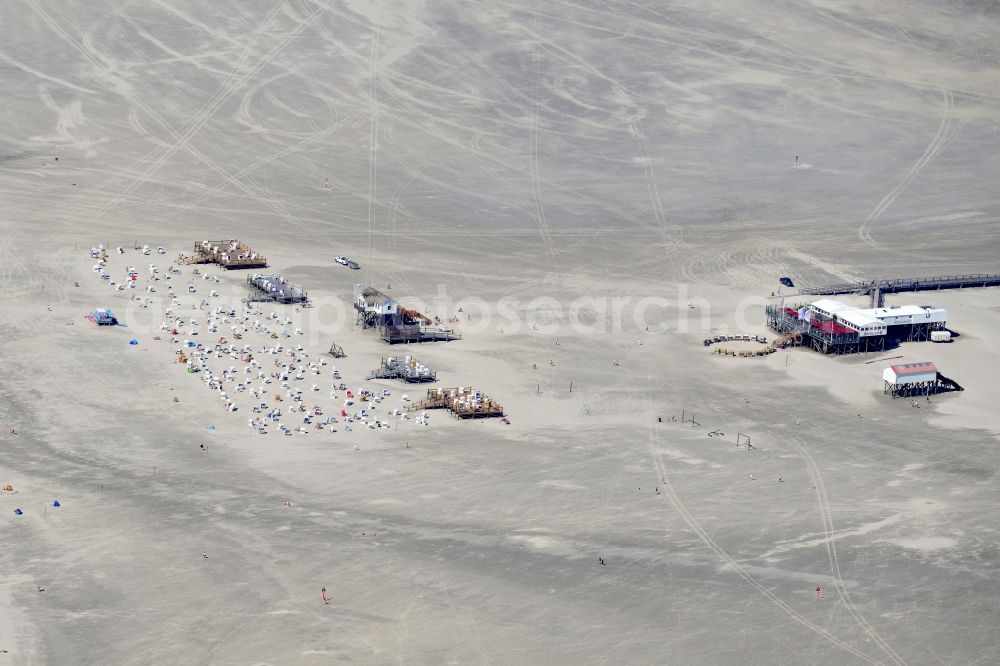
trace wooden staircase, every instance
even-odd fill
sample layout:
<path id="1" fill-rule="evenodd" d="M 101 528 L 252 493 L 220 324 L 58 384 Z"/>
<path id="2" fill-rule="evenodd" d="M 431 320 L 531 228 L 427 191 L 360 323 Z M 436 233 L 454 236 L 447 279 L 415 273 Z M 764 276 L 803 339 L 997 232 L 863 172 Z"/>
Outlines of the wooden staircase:
<path id="1" fill-rule="evenodd" d="M 778 337 L 771 343 L 770 347 L 775 350 L 780 349 L 790 342 L 797 339 L 801 339 L 802 333 L 801 331 L 791 331 Z"/>

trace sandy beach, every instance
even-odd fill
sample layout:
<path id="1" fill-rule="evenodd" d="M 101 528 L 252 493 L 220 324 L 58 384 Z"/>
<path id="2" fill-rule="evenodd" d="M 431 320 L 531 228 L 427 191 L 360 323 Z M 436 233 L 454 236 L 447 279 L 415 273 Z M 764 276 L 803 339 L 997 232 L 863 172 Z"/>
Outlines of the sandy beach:
<path id="1" fill-rule="evenodd" d="M 0 123 L 0 447 L 0 664 L 991 664 L 1000 659 L 999 409 L 1000 288 L 889 294 L 886 304 L 947 308 L 951 343 L 907 342 L 883 352 L 835 357 L 796 347 L 753 359 L 716 355 L 702 340 L 722 333 L 767 336 L 765 305 L 808 303 L 796 287 L 892 277 L 1000 273 L 998 114 L 1000 14 L 986 3 L 822 3 L 444 2 L 64 2 L 15 0 L 1 21 L 0 72 L 7 93 Z M 462 339 L 391 346 L 356 322 L 357 285 L 374 287 Z M 929 360 L 966 390 L 913 401 L 883 394 L 883 368 Z M 409 408 L 437 387 L 472 387 L 500 403 L 507 421 Z M 233 270 L 179 260 L 203 240 L 238 239 L 266 258 L 268 269 Z M 248 274 L 276 274 L 308 292 L 309 304 L 249 303 Z M 388 356 L 411 356 L 438 374 L 429 385 L 366 379 Z M 98 326 L 87 317 L 110 307 L 121 326 Z M 867 308 L 866 295 L 838 299 Z"/>

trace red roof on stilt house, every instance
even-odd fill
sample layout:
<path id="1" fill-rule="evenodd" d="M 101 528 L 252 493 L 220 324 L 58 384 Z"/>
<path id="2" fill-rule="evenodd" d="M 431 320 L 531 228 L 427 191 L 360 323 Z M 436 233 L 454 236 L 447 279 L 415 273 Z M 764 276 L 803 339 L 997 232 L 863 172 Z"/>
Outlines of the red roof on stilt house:
<path id="1" fill-rule="evenodd" d="M 933 372 L 937 372 L 937 368 L 933 362 L 921 362 L 889 366 L 897 376 L 921 374 Z"/>
<path id="2" fill-rule="evenodd" d="M 839 335 L 856 333 L 858 332 L 835 321 L 822 321 L 814 319 L 810 322 L 812 326 L 817 328 L 825 332 Z"/>

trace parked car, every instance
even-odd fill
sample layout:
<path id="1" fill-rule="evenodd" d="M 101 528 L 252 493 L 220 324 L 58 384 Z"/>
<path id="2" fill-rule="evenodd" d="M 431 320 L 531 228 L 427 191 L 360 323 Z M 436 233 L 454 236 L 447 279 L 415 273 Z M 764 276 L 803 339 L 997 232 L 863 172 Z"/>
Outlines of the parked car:
<path id="1" fill-rule="evenodd" d="M 334 258 L 336 262 L 342 265 L 348 265 L 348 261 L 349 261 L 346 257 L 342 256 L 338 256 Z"/>

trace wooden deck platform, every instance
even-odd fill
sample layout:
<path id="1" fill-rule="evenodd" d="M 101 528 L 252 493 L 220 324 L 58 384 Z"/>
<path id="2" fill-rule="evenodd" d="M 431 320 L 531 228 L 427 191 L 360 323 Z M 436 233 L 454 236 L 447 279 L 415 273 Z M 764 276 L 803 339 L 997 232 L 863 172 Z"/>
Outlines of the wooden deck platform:
<path id="1" fill-rule="evenodd" d="M 408 357 L 402 359 L 395 357 L 383 358 L 379 368 L 370 372 L 367 379 L 397 379 L 409 383 L 430 383 L 437 381 L 436 372 L 419 363 L 414 358 Z"/>
<path id="2" fill-rule="evenodd" d="M 177 263 L 186 264 L 203 264 L 214 263 L 227 270 L 263 268 L 268 267 L 266 258 L 255 252 L 248 246 L 234 239 L 225 241 L 207 241 L 193 244 L 193 255 L 180 257 Z"/>
<path id="3" fill-rule="evenodd" d="M 308 302 L 308 293 L 277 275 L 264 275 L 256 274 L 247 276 L 247 284 L 251 293 L 245 300 L 249 302 L 276 302 L 284 304 L 304 304 Z"/>
<path id="4" fill-rule="evenodd" d="M 446 388 L 428 389 L 427 398 L 412 404 L 408 407 L 408 411 L 417 411 L 437 409 L 446 409 L 459 419 L 466 419 L 500 417 L 504 416 L 503 406 L 470 387 L 458 387 L 456 388 Z"/>
<path id="5" fill-rule="evenodd" d="M 390 327 L 380 328 L 380 334 L 383 341 L 389 344 L 404 344 L 460 340 L 462 336 L 451 331 L 444 331 L 431 327 L 422 326 Z"/>

